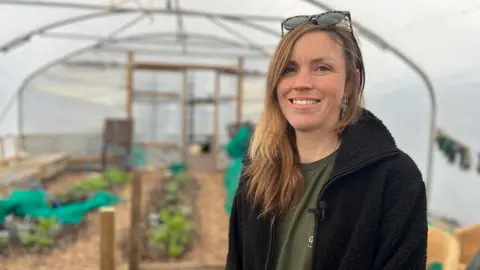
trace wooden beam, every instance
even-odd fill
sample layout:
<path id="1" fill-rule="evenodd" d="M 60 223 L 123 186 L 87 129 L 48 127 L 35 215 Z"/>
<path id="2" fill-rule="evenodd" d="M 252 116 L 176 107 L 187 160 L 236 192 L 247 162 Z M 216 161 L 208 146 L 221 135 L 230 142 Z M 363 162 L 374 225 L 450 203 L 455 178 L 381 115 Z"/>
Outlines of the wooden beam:
<path id="1" fill-rule="evenodd" d="M 232 96 L 226 96 L 222 97 L 212 97 L 196 98 L 186 101 L 190 104 L 214 104 L 218 101 L 215 100 L 222 101 L 236 101 L 237 99 L 236 97 Z"/>
<path id="2" fill-rule="evenodd" d="M 4 158 L 5 156 L 5 139 L 4 137 L 0 137 L 0 158 Z"/>
<path id="3" fill-rule="evenodd" d="M 146 91 L 140 91 L 136 90 L 133 94 L 136 97 L 142 97 L 154 99 L 167 99 L 165 100 L 178 99 L 180 96 L 180 94 L 175 92 L 166 92 Z"/>
<path id="4" fill-rule="evenodd" d="M 14 143 L 14 155 L 17 160 L 19 160 L 23 157 L 21 157 L 22 153 L 21 141 L 23 137 L 22 135 L 17 135 L 19 136 L 14 137 L 13 141 Z"/>
<path id="5" fill-rule="evenodd" d="M 238 61 L 238 65 L 237 82 L 237 88 L 236 95 L 237 99 L 236 104 L 236 121 L 237 123 L 241 123 L 243 117 L 242 116 L 243 101 L 244 75 L 244 58 L 239 56 Z"/>
<path id="6" fill-rule="evenodd" d="M 183 73 L 183 79 L 182 100 L 181 104 L 182 108 L 182 121 L 181 130 L 182 146 L 181 157 L 184 162 L 185 162 L 187 158 L 188 144 L 188 133 L 187 129 L 188 125 L 188 110 L 187 101 L 189 98 L 188 77 L 188 72 L 186 69 Z"/>
<path id="7" fill-rule="evenodd" d="M 226 66 L 208 65 L 186 64 L 161 63 L 146 62 L 137 62 L 133 67 L 137 69 L 156 70 L 174 71 L 195 70 L 214 70 L 222 73 L 233 74 L 237 74 L 237 69 L 232 67 Z"/>
<path id="8" fill-rule="evenodd" d="M 171 149 L 176 149 L 180 148 L 178 144 L 175 142 L 137 142 L 136 144 L 145 148 L 154 148 Z"/>
<path id="9" fill-rule="evenodd" d="M 215 74 L 214 95 L 214 118 L 213 129 L 214 127 L 213 134 L 213 140 L 211 149 L 212 153 L 213 163 L 216 169 L 218 168 L 217 159 L 218 161 L 217 155 L 218 151 L 217 150 L 219 146 L 219 131 L 220 105 L 219 99 L 220 97 L 221 80 L 221 76 L 217 71 Z"/>
<path id="10" fill-rule="evenodd" d="M 72 165 L 92 163 L 100 163 L 102 159 L 103 158 L 99 155 L 96 155 L 92 156 L 80 156 L 70 157 L 69 160 L 69 164 Z M 113 163 L 124 158 L 122 155 L 117 155 L 113 156 L 107 156 L 105 160 L 109 163 Z"/>
<path id="11" fill-rule="evenodd" d="M 129 120 L 133 119 L 133 88 L 134 82 L 133 57 L 133 53 L 129 51 L 127 58 L 127 64 L 126 69 L 127 67 L 126 86 L 126 116 Z"/>

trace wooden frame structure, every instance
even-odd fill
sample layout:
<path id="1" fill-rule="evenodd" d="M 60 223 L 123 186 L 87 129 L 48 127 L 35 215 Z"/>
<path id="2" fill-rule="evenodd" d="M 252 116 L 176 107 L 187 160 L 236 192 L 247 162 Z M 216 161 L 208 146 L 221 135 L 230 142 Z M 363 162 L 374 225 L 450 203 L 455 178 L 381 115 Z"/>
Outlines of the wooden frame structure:
<path id="1" fill-rule="evenodd" d="M 165 147 L 181 149 L 181 154 L 182 160 L 186 161 L 188 165 L 193 165 L 193 170 L 207 167 L 217 169 L 217 156 L 219 140 L 219 106 L 221 101 L 228 100 L 236 100 L 236 123 L 242 122 L 243 89 L 245 69 L 244 68 L 244 59 L 239 56 L 237 67 L 213 65 L 180 64 L 166 63 L 140 62 L 135 62 L 133 53 L 129 52 L 127 58 L 127 69 L 126 84 L 127 88 L 126 95 L 126 111 L 127 119 L 133 119 L 133 105 L 135 97 L 145 97 L 154 99 L 173 100 L 179 100 L 182 107 L 181 142 L 181 147 L 174 142 L 166 142 L 144 143 L 145 147 L 165 148 Z M 194 157 L 189 155 L 188 151 L 189 141 L 187 132 L 188 120 L 187 116 L 190 108 L 196 104 L 213 104 L 214 108 L 213 115 L 214 122 L 212 143 L 213 149 L 211 155 Z M 180 95 L 178 91 L 164 92 L 162 93 L 154 91 L 141 91 L 135 90 L 134 82 L 135 70 L 174 71 L 183 72 L 183 88 Z M 215 72 L 215 78 L 214 95 L 213 99 L 189 99 L 188 78 L 188 70 L 209 70 Z M 221 90 L 220 81 L 221 74 L 229 74 L 237 76 L 237 88 L 235 97 L 225 98 L 221 98 L 220 93 Z"/>
<path id="2" fill-rule="evenodd" d="M 179 100 L 181 104 L 182 108 L 181 112 L 183 119 L 181 126 L 181 143 L 169 141 L 145 141 L 136 143 L 145 148 L 180 150 L 183 161 L 188 158 L 188 138 L 187 134 L 188 118 L 184 117 L 188 114 L 192 104 L 204 104 L 208 103 L 212 104 L 214 108 L 213 115 L 214 127 L 212 139 L 216 148 L 218 148 L 219 120 L 219 106 L 221 101 L 235 101 L 235 119 L 239 124 L 242 120 L 242 115 L 244 77 L 250 74 L 244 67 L 244 57 L 238 57 L 238 64 L 234 66 L 163 63 L 143 62 L 134 62 L 134 53 L 130 52 L 127 54 L 126 77 L 126 100 L 125 113 L 127 118 L 134 118 L 133 105 L 134 97 L 140 97 L 165 100 Z M 177 71 L 183 73 L 183 89 L 177 89 L 178 91 L 165 92 L 145 91 L 135 91 L 134 82 L 135 70 Z M 57 137 L 81 134 L 58 133 L 46 134 L 23 134 L 7 135 L 0 138 L 0 162 L 7 160 L 17 160 L 21 158 L 25 140 L 44 139 L 50 138 L 54 141 Z M 215 72 L 215 97 L 212 99 L 201 99 L 189 100 L 188 78 L 187 74 L 188 70 L 209 70 Z M 220 77 L 223 73 L 237 76 L 237 87 L 235 96 L 230 97 L 220 97 Z M 101 161 L 101 155 L 95 156 L 70 156 L 70 162 L 74 164 L 93 163 L 97 163 Z M 6 145 L 14 145 L 14 153 L 6 158 Z M 212 156 L 218 153 L 214 150 Z M 101 131 L 99 131 L 99 136 L 101 136 Z"/>

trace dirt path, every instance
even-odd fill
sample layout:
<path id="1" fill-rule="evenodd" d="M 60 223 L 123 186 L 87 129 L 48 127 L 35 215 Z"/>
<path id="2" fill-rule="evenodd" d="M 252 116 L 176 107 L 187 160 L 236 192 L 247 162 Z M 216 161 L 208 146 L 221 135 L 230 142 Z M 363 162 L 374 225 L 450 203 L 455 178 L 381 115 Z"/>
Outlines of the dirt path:
<path id="1" fill-rule="evenodd" d="M 223 174 L 219 173 L 214 174 L 210 173 L 195 174 L 199 182 L 200 186 L 197 203 L 197 208 L 199 219 L 199 239 L 191 253 L 186 255 L 185 261 L 201 263 L 208 263 L 225 262 L 228 245 L 228 228 L 229 220 L 224 209 L 224 203 L 226 191 L 223 185 Z"/>

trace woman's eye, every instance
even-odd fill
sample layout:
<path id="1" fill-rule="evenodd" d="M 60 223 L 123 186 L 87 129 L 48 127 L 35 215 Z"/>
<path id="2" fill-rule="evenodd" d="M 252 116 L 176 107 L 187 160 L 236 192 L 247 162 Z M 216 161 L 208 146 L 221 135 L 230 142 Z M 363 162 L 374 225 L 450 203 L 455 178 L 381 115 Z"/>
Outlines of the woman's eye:
<path id="1" fill-rule="evenodd" d="M 327 66 L 318 66 L 317 68 L 316 66 L 316 71 L 322 71 L 320 72 L 330 71 L 330 68 Z"/>
<path id="2" fill-rule="evenodd" d="M 295 72 L 295 68 L 291 66 L 287 66 L 284 70 L 283 72 L 284 74 L 289 73 Z"/>

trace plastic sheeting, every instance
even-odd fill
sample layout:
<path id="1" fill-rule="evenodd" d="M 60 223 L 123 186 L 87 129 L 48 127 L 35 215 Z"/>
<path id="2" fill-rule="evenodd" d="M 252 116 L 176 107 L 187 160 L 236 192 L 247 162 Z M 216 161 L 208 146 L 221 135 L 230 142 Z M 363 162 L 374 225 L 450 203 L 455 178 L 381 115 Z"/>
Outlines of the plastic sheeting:
<path id="1" fill-rule="evenodd" d="M 20 90 L 47 67 L 63 60 L 82 62 L 100 61 L 105 62 L 116 61 L 125 62 L 125 52 L 132 49 L 140 59 L 174 62 L 183 61 L 202 63 L 228 63 L 235 66 L 235 55 L 245 55 L 247 69 L 267 70 L 265 55 L 271 52 L 280 35 L 280 19 L 291 15 L 320 13 L 324 10 L 306 1 L 288 0 L 255 0 L 233 1 L 229 0 L 135 1 L 80 0 L 72 1 L 20 1 L 0 1 L 0 110 L 7 104 L 14 93 Z M 451 132 L 453 136 L 470 145 L 473 151 L 480 151 L 480 130 L 471 117 L 479 114 L 480 108 L 477 104 L 480 79 L 477 75 L 480 68 L 480 35 L 478 31 L 480 24 L 480 3 L 475 0 L 454 1 L 450 0 L 394 1 L 373 1 L 332 0 L 321 2 L 335 9 L 351 10 L 353 20 L 375 32 L 404 53 L 422 68 L 432 79 L 438 99 L 438 125 Z M 366 62 L 367 75 L 366 98 L 367 106 L 380 116 L 390 128 L 400 146 L 415 159 L 422 171 L 426 168 L 430 103 L 426 88 L 416 73 L 391 54 L 360 35 L 361 44 Z M 461 209 L 467 209 L 476 195 L 467 192 L 480 189 L 478 177 L 474 172 L 464 173 L 446 163 L 436 151 L 435 156 L 434 177 L 437 183 L 433 188 L 433 209 L 440 213 L 451 213 Z M 10 103 L 7 116 L 0 119 L 0 134 L 17 131 L 16 103 Z M 472 222 L 480 217 L 465 212 L 455 214 L 465 222 Z M 108 10 L 108 4 L 117 2 L 125 3 L 115 12 Z M 189 36 L 184 47 L 178 34 L 182 28 Z M 457 202 L 454 208 L 442 202 L 444 197 Z M 142 12 L 147 7 L 153 7 L 156 11 L 143 17 Z M 189 58 L 179 56 L 185 49 L 189 53 Z M 177 8 L 183 11 L 181 17 L 175 12 Z M 169 11 L 165 3 L 172 3 Z M 259 114 L 249 113 L 253 119 Z M 63 91 L 71 91 L 68 86 Z M 91 95 L 86 91 L 84 97 Z"/>

